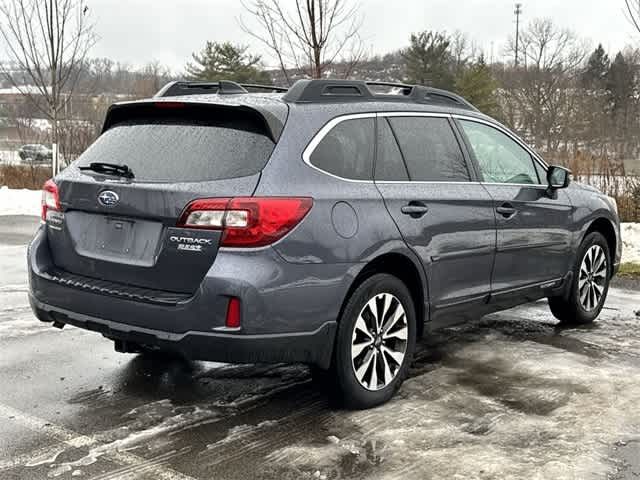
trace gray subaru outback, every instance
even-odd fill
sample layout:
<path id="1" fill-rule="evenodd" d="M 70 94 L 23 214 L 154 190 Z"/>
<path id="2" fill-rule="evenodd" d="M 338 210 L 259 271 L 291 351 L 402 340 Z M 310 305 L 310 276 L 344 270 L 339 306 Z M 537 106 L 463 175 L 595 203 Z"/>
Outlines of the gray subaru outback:
<path id="1" fill-rule="evenodd" d="M 176 352 L 193 359 L 229 362 L 300 362 L 309 364 L 349 408 L 367 408 L 389 400 L 407 375 L 417 338 L 426 331 L 546 297 L 553 315 L 564 323 L 585 324 L 598 317 L 622 254 L 616 202 L 591 187 L 571 182 L 567 169 L 549 165 L 513 133 L 453 93 L 420 86 L 329 80 L 301 80 L 287 90 L 228 82 L 167 84 L 153 99 L 115 104 L 108 112 L 101 136 L 78 160 L 43 186 L 42 225 L 29 247 L 30 301 L 37 318 L 60 328 L 67 324 L 102 333 L 121 352 Z"/>

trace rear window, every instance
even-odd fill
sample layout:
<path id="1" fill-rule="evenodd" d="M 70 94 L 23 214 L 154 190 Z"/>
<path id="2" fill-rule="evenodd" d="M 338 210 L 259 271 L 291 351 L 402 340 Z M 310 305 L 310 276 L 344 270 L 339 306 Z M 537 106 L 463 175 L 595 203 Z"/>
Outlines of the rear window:
<path id="1" fill-rule="evenodd" d="M 218 180 L 253 175 L 262 170 L 270 157 L 275 144 L 268 135 L 265 124 L 258 118 L 245 112 L 221 111 L 203 109 L 196 112 L 189 108 L 164 113 L 161 117 L 150 115 L 148 109 L 143 116 L 121 121 L 112 126 L 98 138 L 94 144 L 79 157 L 75 166 L 86 166 L 94 162 L 125 164 L 132 169 L 136 181 L 157 182 L 189 182 Z"/>

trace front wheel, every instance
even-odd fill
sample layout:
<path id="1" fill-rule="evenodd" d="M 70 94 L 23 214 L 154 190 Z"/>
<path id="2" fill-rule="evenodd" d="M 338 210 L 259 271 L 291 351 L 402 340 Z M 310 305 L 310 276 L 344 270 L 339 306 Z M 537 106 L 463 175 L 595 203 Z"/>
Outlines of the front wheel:
<path id="1" fill-rule="evenodd" d="M 585 238 L 579 249 L 568 295 L 549 298 L 549 304 L 552 314 L 564 324 L 587 324 L 593 322 L 601 311 L 607 296 L 611 274 L 611 262 L 607 240 L 599 232 L 593 232 Z"/>
<path id="2" fill-rule="evenodd" d="M 354 292 L 348 301 L 339 322 L 331 375 L 335 380 L 338 394 L 344 405 L 349 408 L 369 408 L 388 401 L 398 389 L 406 376 L 413 357 L 416 338 L 416 325 L 415 310 L 412 298 L 405 284 L 396 277 L 386 274 L 377 274 L 364 281 Z"/>

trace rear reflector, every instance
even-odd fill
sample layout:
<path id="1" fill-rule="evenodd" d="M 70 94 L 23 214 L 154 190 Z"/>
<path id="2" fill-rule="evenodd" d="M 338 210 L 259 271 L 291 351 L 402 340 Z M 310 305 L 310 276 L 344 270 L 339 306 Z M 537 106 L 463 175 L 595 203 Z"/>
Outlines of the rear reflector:
<path id="1" fill-rule="evenodd" d="M 240 300 L 235 297 L 231 297 L 229 300 L 226 318 L 225 326 L 229 328 L 240 328 L 241 324 L 241 307 Z"/>
<path id="2" fill-rule="evenodd" d="M 220 246 L 233 247 L 259 247 L 268 245 L 282 238 L 296 226 L 307 215 L 313 204 L 313 199 L 306 197 L 247 197 L 245 198 L 221 198 L 196 200 L 189 204 L 183 213 L 178 223 L 178 227 L 202 229 L 221 230 L 223 234 L 221 239 Z"/>
<path id="3" fill-rule="evenodd" d="M 47 216 L 47 212 L 50 210 L 60 210 L 59 193 L 57 185 L 51 179 L 46 181 L 43 187 L 42 196 L 42 200 L 41 204 L 42 208 L 41 213 L 41 218 L 43 222 L 46 222 Z"/>

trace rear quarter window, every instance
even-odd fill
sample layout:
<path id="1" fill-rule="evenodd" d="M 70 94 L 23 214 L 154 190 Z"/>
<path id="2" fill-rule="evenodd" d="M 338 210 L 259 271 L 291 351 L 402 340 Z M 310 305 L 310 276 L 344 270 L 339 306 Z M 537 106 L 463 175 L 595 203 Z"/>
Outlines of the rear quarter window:
<path id="1" fill-rule="evenodd" d="M 330 130 L 322 139 L 310 155 L 309 162 L 314 166 L 324 171 L 343 178 L 357 180 L 372 180 L 373 161 L 375 149 L 375 119 L 369 118 L 344 120 Z"/>
<path id="2" fill-rule="evenodd" d="M 223 111 L 186 108 L 160 115 L 145 115 L 121 121 L 113 125 L 97 139 L 95 143 L 80 156 L 75 165 L 79 167 L 95 162 L 126 164 L 133 170 L 136 181 L 155 182 L 190 182 L 218 180 L 253 175 L 262 170 L 270 157 L 275 144 L 269 136 L 264 123 L 254 116 L 243 112 L 234 112 L 228 109 Z"/>

